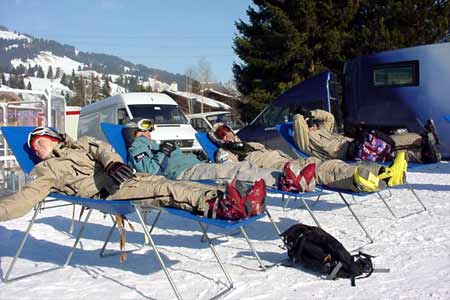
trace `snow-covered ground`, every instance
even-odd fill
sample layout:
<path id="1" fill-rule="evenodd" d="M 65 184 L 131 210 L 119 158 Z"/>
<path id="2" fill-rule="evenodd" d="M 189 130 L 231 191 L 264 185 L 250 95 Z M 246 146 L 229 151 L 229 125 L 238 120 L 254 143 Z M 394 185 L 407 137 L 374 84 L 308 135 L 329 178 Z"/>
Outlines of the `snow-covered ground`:
<path id="1" fill-rule="evenodd" d="M 390 273 L 375 273 L 369 278 L 358 280 L 355 287 L 351 287 L 349 280 L 343 279 L 332 281 L 322 279 L 316 274 L 300 269 L 277 265 L 264 272 L 260 270 L 244 239 L 238 235 L 222 236 L 222 231 L 210 227 L 211 236 L 217 238 L 214 242 L 236 286 L 224 299 L 444 299 L 450 299 L 450 163 L 443 163 L 409 173 L 408 179 L 429 210 L 415 214 L 421 208 L 407 189 L 395 189 L 389 203 L 399 218 L 393 219 L 381 201 L 374 196 L 353 199 L 349 198 L 353 208 L 376 241 L 369 245 L 363 233 L 337 195 L 325 195 L 313 208 L 323 228 L 336 237 L 350 250 L 363 246 L 363 251 L 376 256 L 373 260 L 377 268 L 390 268 Z M 64 269 L 6 284 L 0 282 L 0 299 L 175 299 L 174 295 L 166 278 L 149 246 L 130 254 L 126 262 L 120 264 L 118 256 L 103 258 L 98 256 L 112 220 L 95 211 L 82 241 L 82 250 L 77 250 L 70 265 Z M 206 244 L 200 242 L 201 235 L 197 224 L 163 213 L 153 235 L 162 255 L 184 299 L 209 299 L 224 287 L 225 279 Z M 42 211 L 17 265 L 14 276 L 56 265 L 62 262 L 74 240 L 68 233 L 71 215 L 70 206 Z M 270 265 L 285 260 L 287 256 L 279 246 L 280 242 L 266 217 L 248 227 L 248 232 L 265 263 Z M 32 213 L 17 220 L 0 223 L 0 277 L 3 278 L 21 239 Z M 299 202 L 291 201 L 287 211 L 283 211 L 279 198 L 272 196 L 268 199 L 268 207 L 280 228 L 285 229 L 299 221 L 312 225 L 312 219 L 305 210 L 299 208 Z M 136 225 L 136 232 L 127 232 L 127 248 L 140 247 L 143 239 L 142 230 Z M 111 247 L 118 249 L 117 234 Z"/>

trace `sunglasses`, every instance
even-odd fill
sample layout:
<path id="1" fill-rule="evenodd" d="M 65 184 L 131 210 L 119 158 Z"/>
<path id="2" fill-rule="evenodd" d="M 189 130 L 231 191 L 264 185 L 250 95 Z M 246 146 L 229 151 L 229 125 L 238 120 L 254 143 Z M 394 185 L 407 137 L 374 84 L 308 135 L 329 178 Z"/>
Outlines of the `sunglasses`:
<path id="1" fill-rule="evenodd" d="M 155 129 L 152 121 L 148 119 L 142 119 L 137 122 L 136 127 L 141 131 L 150 131 L 150 132 L 154 130 Z"/>

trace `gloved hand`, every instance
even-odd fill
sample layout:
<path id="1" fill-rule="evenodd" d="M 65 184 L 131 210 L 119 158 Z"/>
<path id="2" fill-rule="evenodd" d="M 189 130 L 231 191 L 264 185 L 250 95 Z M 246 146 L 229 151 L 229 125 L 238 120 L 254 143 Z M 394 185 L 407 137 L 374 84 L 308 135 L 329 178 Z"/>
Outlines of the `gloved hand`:
<path id="1" fill-rule="evenodd" d="M 133 177 L 134 177 L 134 170 L 125 164 L 121 162 L 113 162 L 108 165 L 108 166 L 106 170 L 108 174 L 109 175 L 119 184 L 120 184 Z"/>
<path id="2" fill-rule="evenodd" d="M 160 151 L 164 153 L 166 156 L 170 157 L 171 153 L 176 149 L 176 147 L 173 143 L 169 142 L 163 142 L 160 146 Z"/>
<path id="3" fill-rule="evenodd" d="M 208 157 L 204 151 L 199 151 L 195 153 L 197 157 L 200 161 L 208 161 Z"/>

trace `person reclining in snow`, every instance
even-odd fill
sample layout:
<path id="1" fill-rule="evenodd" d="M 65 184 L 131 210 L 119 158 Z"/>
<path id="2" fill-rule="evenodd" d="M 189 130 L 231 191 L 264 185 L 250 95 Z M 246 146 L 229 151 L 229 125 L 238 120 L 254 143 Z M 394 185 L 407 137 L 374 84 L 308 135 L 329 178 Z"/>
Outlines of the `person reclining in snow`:
<path id="1" fill-rule="evenodd" d="M 222 123 L 216 123 L 211 129 L 207 136 L 219 147 L 216 153 L 216 161 L 220 161 L 224 163 L 231 162 L 246 161 L 256 168 L 272 168 L 283 171 L 285 175 L 289 175 L 289 171 L 293 162 L 301 168 L 314 163 L 317 183 L 337 189 L 348 190 L 359 192 L 373 192 L 386 188 L 386 186 L 393 186 L 403 184 L 406 176 L 407 163 L 406 158 L 406 152 L 399 151 L 393 163 L 388 167 L 384 167 L 376 164 L 358 165 L 351 165 L 341 160 L 336 159 L 323 161 L 316 157 L 302 158 L 294 159 L 281 151 L 266 149 L 263 144 L 252 142 L 242 142 L 236 134 L 226 125 Z M 289 179 L 291 176 L 285 176 Z"/>
<path id="2" fill-rule="evenodd" d="M 196 155 L 189 153 L 184 153 L 170 142 L 157 143 L 151 139 L 151 133 L 154 129 L 152 121 L 148 119 L 136 118 L 127 123 L 123 129 L 123 135 L 125 139 L 128 150 L 128 165 L 138 171 L 158 175 L 162 175 L 170 179 L 180 180 L 224 179 L 228 180 L 235 179 L 246 182 L 253 182 L 261 178 L 264 179 L 266 185 L 276 188 L 282 173 L 279 169 L 271 169 L 255 168 L 248 162 L 238 162 L 226 164 L 221 164 L 209 163 L 199 160 Z M 315 187 L 315 180 L 308 181 L 309 186 L 304 186 L 304 190 L 312 191 Z M 314 166 L 309 167 L 313 169 L 309 172 L 314 172 Z"/>
<path id="3" fill-rule="evenodd" d="M 30 174 L 33 179 L 18 192 L 0 199 L 0 221 L 5 221 L 23 216 L 50 193 L 55 192 L 67 195 L 110 200 L 121 199 L 136 199 L 143 202 L 143 205 L 162 206 L 168 206 L 182 209 L 201 215 L 227 219 L 237 219 L 261 213 L 264 209 L 265 185 L 262 180 L 255 183 L 249 190 L 240 192 L 234 187 L 227 185 L 225 192 L 219 190 L 217 186 L 206 185 L 194 182 L 180 181 L 172 181 L 164 177 L 141 173 L 134 174 L 133 170 L 122 162 L 121 157 L 113 151 L 112 146 L 107 143 L 85 136 L 73 141 L 69 136 L 60 134 L 52 129 L 44 127 L 37 127 L 28 135 L 28 145 L 42 161 L 35 165 Z"/>
<path id="4" fill-rule="evenodd" d="M 294 134 L 294 139 L 297 147 L 302 151 L 306 153 L 324 159 L 361 160 L 380 161 L 382 162 L 392 160 L 398 150 L 406 150 L 408 161 L 423 163 L 433 163 L 441 160 L 441 156 L 436 147 L 438 139 L 434 125 L 432 121 L 428 121 L 426 127 L 427 129 L 423 136 L 417 133 L 409 132 L 411 133 L 388 135 L 379 131 L 367 132 L 363 132 L 360 137 L 355 139 L 333 132 L 335 120 L 331 113 L 318 109 L 310 111 L 300 106 L 293 118 Z"/>

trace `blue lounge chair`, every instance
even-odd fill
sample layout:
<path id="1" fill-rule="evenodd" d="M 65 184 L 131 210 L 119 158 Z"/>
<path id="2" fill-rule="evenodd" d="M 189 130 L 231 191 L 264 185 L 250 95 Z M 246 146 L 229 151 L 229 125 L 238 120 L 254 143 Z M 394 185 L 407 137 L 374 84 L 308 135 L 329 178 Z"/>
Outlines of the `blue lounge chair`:
<path id="1" fill-rule="evenodd" d="M 276 193 L 288 194 L 290 196 L 295 198 L 300 197 L 304 204 L 307 204 L 302 197 L 307 197 L 311 194 L 315 195 L 320 194 L 317 198 L 317 202 L 323 190 L 338 193 L 348 209 L 357 222 L 360 226 L 371 243 L 373 242 L 373 238 L 372 238 L 355 213 L 343 195 L 344 193 L 349 194 L 361 196 L 362 195 L 369 195 L 366 193 L 355 193 L 333 189 L 319 185 L 314 192 L 300 193 L 290 193 L 268 188 L 267 190 Z M 211 141 L 206 133 L 197 133 L 196 136 L 200 144 L 201 145 L 211 161 L 215 161 L 215 154 L 218 148 L 215 144 Z M 317 225 L 318 222 L 311 209 L 306 205 L 305 206 Z M 386 205 L 392 214 L 393 214 L 383 197 L 382 200 Z"/>
<path id="2" fill-rule="evenodd" d="M 302 152 L 295 144 L 294 138 L 293 125 L 290 121 L 286 123 L 276 125 L 277 130 L 281 135 L 287 142 L 290 147 L 300 156 L 298 157 L 306 158 L 310 156 L 306 153 Z M 323 189 L 339 193 L 340 197 L 346 202 L 345 198 L 342 194 L 348 194 L 354 196 L 366 196 L 372 193 L 358 193 L 346 191 L 342 191 L 327 187 L 322 186 Z M 427 209 L 415 191 L 410 184 L 406 182 L 403 186 L 406 186 L 412 193 L 414 197 L 420 204 L 423 210 L 426 211 Z M 392 210 L 385 200 L 381 193 L 377 192 L 378 197 L 382 200 L 385 205 L 394 218 L 398 218 L 397 217 Z M 424 166 L 424 164 L 412 164 L 408 163 L 414 168 L 418 168 Z M 388 197 L 392 196 L 390 189 L 388 189 L 389 195 Z M 348 163 L 356 163 L 355 161 L 351 161 Z M 417 212 L 421 212 L 421 210 Z"/>
<path id="3" fill-rule="evenodd" d="M 69 264 L 72 258 L 73 254 L 84 231 L 93 210 L 97 210 L 105 214 L 116 215 L 116 214 L 125 215 L 136 213 L 145 235 L 151 246 L 177 298 L 182 299 L 181 295 L 172 279 L 170 274 L 164 262 L 161 257 L 152 237 L 151 232 L 156 220 L 150 229 L 146 226 L 142 213 L 151 210 L 166 211 L 172 214 L 198 222 L 202 232 L 207 241 L 209 246 L 215 257 L 227 280 L 228 284 L 224 290 L 218 294 L 222 295 L 230 290 L 235 286 L 222 261 L 210 240 L 207 233 L 205 226 L 209 224 L 227 229 L 240 228 L 250 245 L 263 269 L 265 268 L 249 239 L 243 227 L 265 216 L 264 214 L 238 221 L 232 221 L 208 219 L 201 216 L 197 216 L 185 211 L 173 208 L 163 208 L 145 207 L 137 200 L 129 199 L 110 201 L 72 196 L 54 193 L 48 195 L 55 199 L 60 200 L 90 208 L 64 264 L 54 268 L 13 278 L 9 277 L 18 258 L 19 257 L 38 214 L 42 202 L 39 203 L 27 228 L 24 236 L 3 280 L 5 282 L 9 282 L 58 269 L 63 268 Z M 27 139 L 28 133 L 32 131 L 35 127 L 1 127 L 3 134 L 15 157 L 25 173 L 29 173 L 39 160 L 27 146 Z M 101 251 L 102 254 L 111 235 L 112 229 Z"/>

